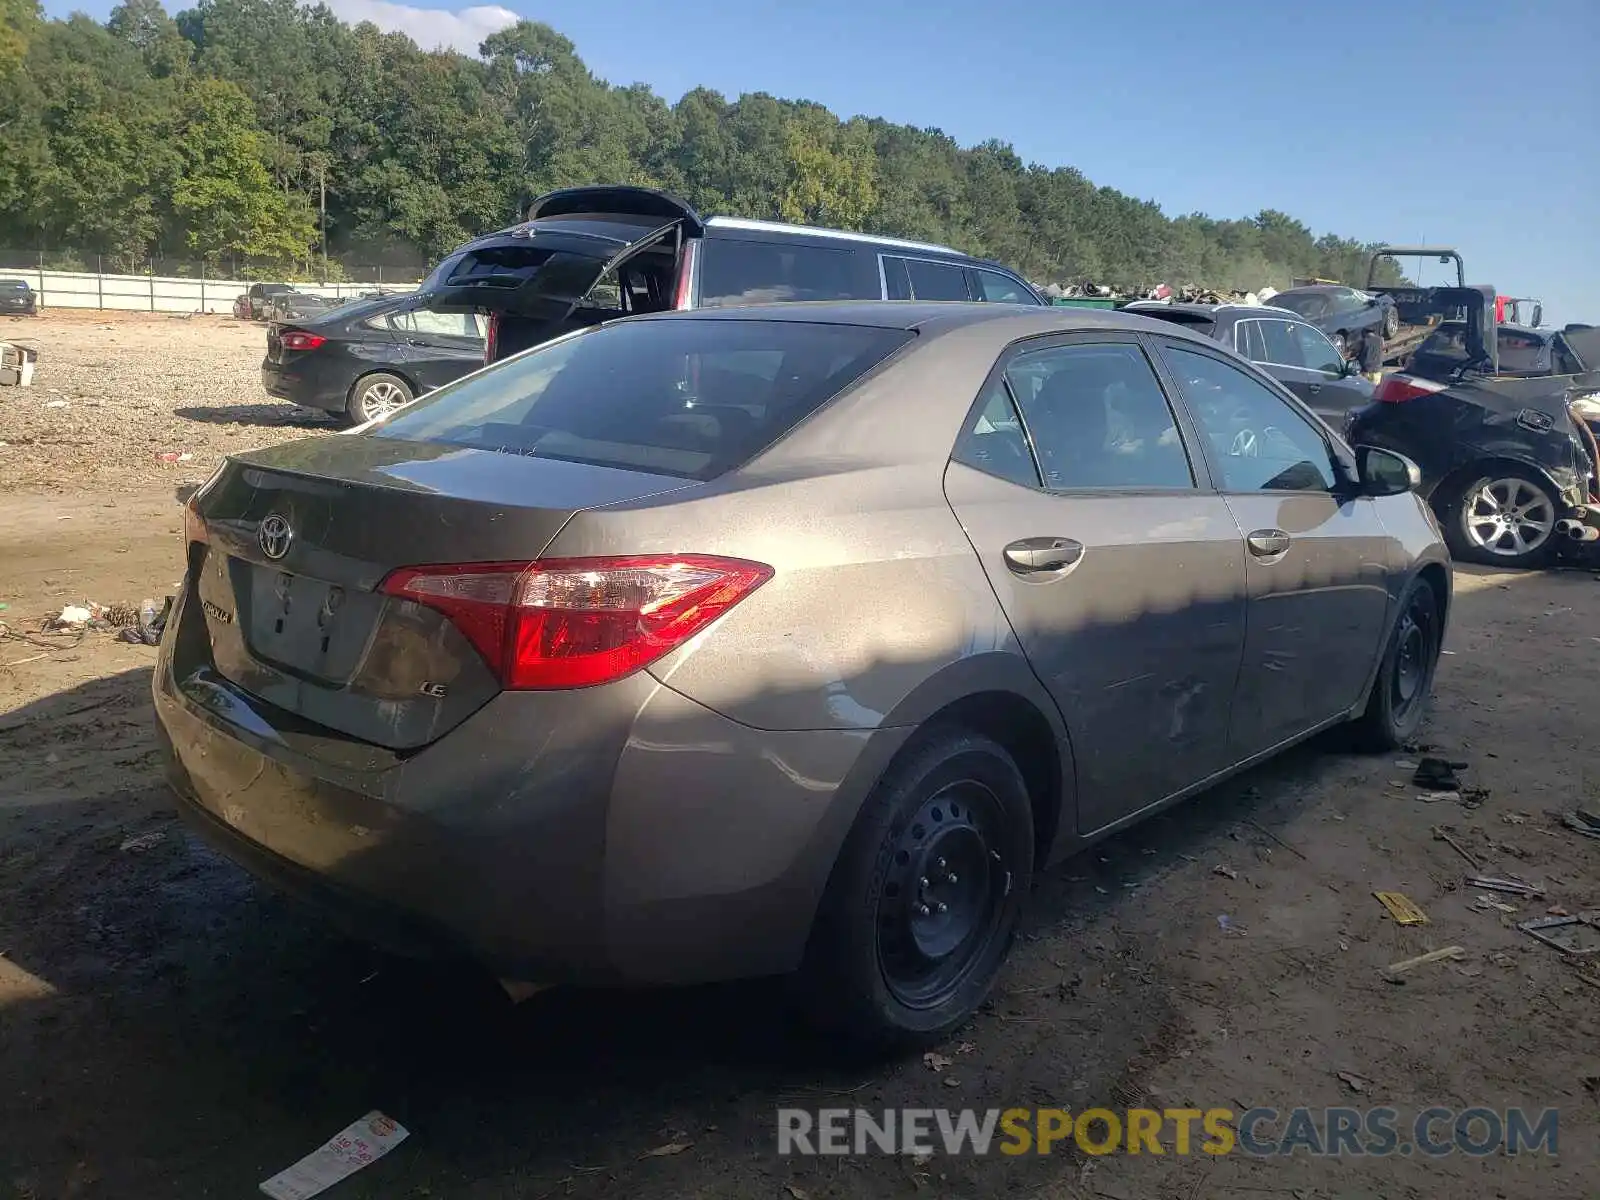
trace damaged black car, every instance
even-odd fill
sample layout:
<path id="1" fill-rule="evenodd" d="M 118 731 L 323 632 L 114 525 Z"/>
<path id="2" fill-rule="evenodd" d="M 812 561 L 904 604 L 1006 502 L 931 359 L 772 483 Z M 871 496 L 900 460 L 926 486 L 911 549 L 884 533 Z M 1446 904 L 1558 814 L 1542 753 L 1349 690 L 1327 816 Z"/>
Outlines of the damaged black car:
<path id="1" fill-rule="evenodd" d="M 1600 549 L 1600 440 L 1600 331 L 1570 326 L 1554 335 L 1495 325 L 1493 288 L 1429 288 L 1426 302 L 1443 319 L 1426 353 L 1418 351 L 1405 371 L 1385 376 L 1372 403 L 1352 413 L 1344 431 L 1352 444 L 1378 446 L 1405 454 L 1421 467 L 1422 493 L 1428 498 L 1457 560 L 1520 568 L 1544 566 L 1561 550 L 1592 553 Z"/>

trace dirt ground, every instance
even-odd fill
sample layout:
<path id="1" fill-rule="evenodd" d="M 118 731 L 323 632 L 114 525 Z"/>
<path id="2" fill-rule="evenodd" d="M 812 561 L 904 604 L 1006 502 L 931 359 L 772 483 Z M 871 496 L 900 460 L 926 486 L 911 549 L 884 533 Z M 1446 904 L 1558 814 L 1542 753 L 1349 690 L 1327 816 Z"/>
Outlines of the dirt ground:
<path id="1" fill-rule="evenodd" d="M 226 449 L 304 433 L 252 380 L 261 330 L 223 321 L 46 319 L 27 326 L 46 350 L 33 393 L 0 392 L 0 618 L 22 636 L 0 637 L 0 1197 L 242 1197 L 368 1110 L 382 1109 L 412 1132 L 394 1153 L 327 1194 L 357 1198 L 705 1197 L 840 1200 L 894 1195 L 1162 1200 L 1595 1197 L 1600 1176 L 1600 966 L 1562 956 L 1512 927 L 1550 907 L 1600 908 L 1600 844 L 1565 831 L 1557 814 L 1578 804 L 1600 809 L 1600 771 L 1592 766 L 1600 580 L 1585 572 L 1512 575 L 1463 570 L 1426 744 L 1468 763 L 1464 802 L 1424 802 L 1393 757 L 1365 758 L 1313 744 L 1048 872 L 995 999 L 946 1050 L 950 1064 L 855 1065 L 781 1021 L 772 984 L 631 993 L 547 992 L 515 1008 L 478 975 L 395 961 L 341 939 L 182 832 L 158 777 L 148 690 L 154 651 L 94 631 L 79 641 L 36 637 L 38 618 L 70 601 L 130 602 L 171 592 L 179 570 L 178 483 L 203 476 Z M 1428 1106 L 1560 1109 L 1559 1154 L 1380 1158 L 1113 1156 L 779 1158 L 775 1109 L 786 1107 L 1196 1107 L 1393 1106 L 1405 1122 Z M 1478 907 L 1468 865 L 1432 831 L 1444 828 L 1490 872 L 1542 882 L 1546 900 L 1501 896 L 1517 913 Z M 1402 891 L 1429 914 L 1427 926 L 1397 927 L 1372 892 Z M 1385 982 L 1384 965 L 1450 945 L 1466 953 Z M 153 456 L 172 447 L 195 456 L 170 468 Z"/>

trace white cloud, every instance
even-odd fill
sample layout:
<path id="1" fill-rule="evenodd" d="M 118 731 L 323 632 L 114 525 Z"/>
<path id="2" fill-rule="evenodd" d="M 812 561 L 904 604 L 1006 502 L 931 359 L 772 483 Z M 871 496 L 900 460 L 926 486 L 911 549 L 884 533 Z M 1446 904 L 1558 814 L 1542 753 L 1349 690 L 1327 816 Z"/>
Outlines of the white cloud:
<path id="1" fill-rule="evenodd" d="M 474 6 L 456 10 L 420 7 L 383 0 L 323 0 L 339 18 L 351 24 L 369 21 L 383 30 L 407 34 L 424 49 L 451 48 L 470 55 L 476 55 L 481 42 L 490 35 L 515 23 L 521 18 L 509 9 L 496 5 Z"/>

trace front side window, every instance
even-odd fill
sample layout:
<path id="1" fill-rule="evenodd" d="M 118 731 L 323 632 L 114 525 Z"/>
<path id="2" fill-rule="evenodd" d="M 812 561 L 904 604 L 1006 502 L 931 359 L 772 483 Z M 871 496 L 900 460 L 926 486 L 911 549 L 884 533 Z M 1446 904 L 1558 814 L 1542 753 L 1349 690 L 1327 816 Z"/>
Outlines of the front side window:
<path id="1" fill-rule="evenodd" d="M 1036 299 L 1027 292 L 1017 281 L 999 272 L 982 269 L 974 269 L 983 300 L 988 302 L 1026 304 L 1037 304 Z"/>
<path id="2" fill-rule="evenodd" d="M 1005 372 L 1032 437 L 1045 487 L 1055 490 L 1114 488 L 1153 489 L 1190 489 L 1195 485 L 1187 454 L 1166 398 L 1148 360 L 1137 346 L 1123 343 L 1064 345 L 1020 354 Z"/>
<path id="3" fill-rule="evenodd" d="M 708 239 L 700 246 L 700 306 L 713 307 L 788 302 L 878 298 L 877 294 L 862 295 L 854 282 L 854 252 L 797 244 Z"/>
<path id="4" fill-rule="evenodd" d="M 390 319 L 391 326 L 399 332 L 428 336 L 462 337 L 475 339 L 481 337 L 476 316 L 469 312 L 437 312 L 426 309 L 420 309 L 394 313 Z"/>
<path id="5" fill-rule="evenodd" d="M 1331 492 L 1337 484 L 1328 443 L 1299 412 L 1270 388 L 1237 367 L 1210 356 L 1169 344 L 1161 346 L 1161 355 L 1180 384 L 1191 413 L 1211 447 L 1213 460 L 1220 472 L 1222 489 L 1231 492 L 1288 491 Z"/>
<path id="6" fill-rule="evenodd" d="M 1259 323 L 1266 357 L 1255 361 L 1286 366 L 1303 366 L 1298 343 L 1293 334 L 1291 324 L 1282 320 L 1263 320 Z"/>
<path id="7" fill-rule="evenodd" d="M 742 465 L 916 335 L 905 330 L 789 321 L 664 319 L 618 323 L 559 340 L 427 394 L 370 434 L 707 480 Z"/>
<path id="8" fill-rule="evenodd" d="M 1294 323 L 1290 327 L 1298 349 L 1298 357 L 1295 361 L 1307 368 L 1333 375 L 1341 374 L 1341 357 L 1331 341 L 1319 330 L 1307 324 Z"/>

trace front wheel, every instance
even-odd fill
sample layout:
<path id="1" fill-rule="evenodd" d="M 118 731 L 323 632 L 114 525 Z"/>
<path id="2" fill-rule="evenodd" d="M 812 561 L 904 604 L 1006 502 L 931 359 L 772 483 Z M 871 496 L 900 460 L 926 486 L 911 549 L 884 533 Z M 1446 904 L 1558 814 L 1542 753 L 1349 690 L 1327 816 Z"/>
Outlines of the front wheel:
<path id="1" fill-rule="evenodd" d="M 1392 339 L 1398 334 L 1400 321 L 1397 309 L 1390 307 L 1384 310 L 1382 329 L 1382 335 L 1386 340 Z"/>
<path id="2" fill-rule="evenodd" d="M 831 874 L 797 982 L 808 1019 L 870 1051 L 891 1051 L 935 1043 L 960 1026 L 986 997 L 1006 958 L 1033 871 L 1033 828 L 1030 796 L 1012 756 L 990 739 L 959 729 L 932 731 L 897 760 L 864 803 Z"/>
<path id="3" fill-rule="evenodd" d="M 1553 551 L 1558 505 L 1548 485 L 1531 474 L 1508 469 L 1470 479 L 1449 505 L 1443 525 L 1453 556 L 1464 561 L 1515 568 L 1530 568 L 1542 565 Z"/>
<path id="4" fill-rule="evenodd" d="M 351 390 L 347 403 L 347 417 L 351 424 L 358 425 L 390 415 L 412 399 L 413 393 L 405 380 L 395 375 L 379 372 L 362 377 Z"/>
<path id="5" fill-rule="evenodd" d="M 1399 615 L 1390 635 L 1366 708 L 1356 725 L 1356 741 L 1359 748 L 1378 753 L 1397 749 L 1415 735 L 1426 713 L 1441 648 L 1442 628 L 1439 600 L 1431 583 L 1420 577 L 1413 580 L 1402 597 Z"/>

